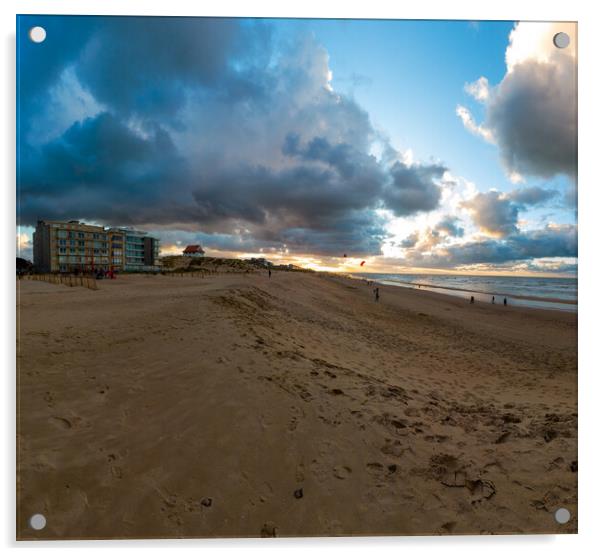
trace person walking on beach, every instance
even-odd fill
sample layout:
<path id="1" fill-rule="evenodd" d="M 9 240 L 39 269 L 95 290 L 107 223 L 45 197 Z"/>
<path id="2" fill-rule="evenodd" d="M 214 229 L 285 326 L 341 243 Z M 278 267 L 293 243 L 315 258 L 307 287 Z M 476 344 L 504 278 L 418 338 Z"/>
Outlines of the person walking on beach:
<path id="1" fill-rule="evenodd" d="M 505 296 L 503 302 L 504 306 L 507 306 L 507 299 Z"/>
<path id="2" fill-rule="evenodd" d="M 268 277 L 271 278 L 271 269 L 268 269 Z"/>
<path id="3" fill-rule="evenodd" d="M 474 304 L 474 296 L 471 296 L 470 301 L 471 304 Z"/>
<path id="4" fill-rule="evenodd" d="M 375 301 L 376 302 L 380 301 L 379 300 L 380 295 L 379 294 L 379 289 L 378 287 L 374 289 Z"/>
<path id="5" fill-rule="evenodd" d="M 491 303 L 494 304 L 495 304 L 495 296 L 492 296 L 492 300 Z"/>

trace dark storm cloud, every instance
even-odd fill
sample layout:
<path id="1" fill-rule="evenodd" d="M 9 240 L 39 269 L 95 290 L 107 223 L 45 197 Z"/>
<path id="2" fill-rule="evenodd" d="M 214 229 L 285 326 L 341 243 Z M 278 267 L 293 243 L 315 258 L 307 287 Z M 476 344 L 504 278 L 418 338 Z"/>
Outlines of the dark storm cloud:
<path id="1" fill-rule="evenodd" d="M 200 215 L 200 219 L 208 229 L 213 227 L 222 228 L 225 222 L 231 222 L 230 227 L 242 225 L 250 228 L 257 239 L 279 242 L 294 250 L 327 254 L 339 254 L 343 252 L 359 255 L 378 254 L 380 250 L 380 240 L 385 234 L 382 221 L 372 210 L 378 201 L 378 193 L 382 182 L 372 177 L 361 174 L 354 179 L 345 180 L 334 167 L 311 165 L 298 165 L 277 171 L 264 167 L 241 166 L 234 169 L 225 170 L 201 180 L 193 193 Z"/>
<path id="2" fill-rule="evenodd" d="M 99 101 L 120 111 L 156 118 L 175 114 L 185 102 L 188 87 L 202 87 L 211 94 L 244 95 L 257 94 L 263 86 L 259 75 L 251 73 L 250 63 L 264 63 L 270 38 L 268 28 L 260 24 L 243 26 L 236 19 L 202 18 L 116 18 L 101 27 L 84 48 L 76 69 L 78 77 Z M 236 58 L 236 68 L 230 63 Z"/>
<path id="3" fill-rule="evenodd" d="M 179 156 L 168 134 L 158 126 L 145 139 L 138 135 L 109 113 L 102 113 L 96 117 L 75 123 L 60 137 L 40 147 L 27 146 L 23 151 L 22 169 L 19 180 L 21 200 L 20 223 L 33 225 L 38 218 L 84 218 L 111 223 L 144 223 L 150 212 L 161 218 L 160 205 L 166 202 L 169 192 L 166 184 L 182 182 L 185 164 Z"/>
<path id="4" fill-rule="evenodd" d="M 434 180 L 441 179 L 447 169 L 443 166 L 435 164 L 431 165 L 416 165 L 408 166 L 398 161 L 391 168 L 392 183 L 384 192 L 383 199 L 387 207 L 393 211 L 397 216 L 407 216 L 415 213 L 434 210 L 439 204 L 441 197 L 441 190 Z"/>
<path id="5" fill-rule="evenodd" d="M 297 156 L 306 161 L 319 161 L 335 168 L 343 179 L 350 180 L 357 178 L 364 179 L 369 182 L 378 182 L 383 180 L 382 170 L 374 156 L 359 151 L 346 143 L 340 143 L 332 146 L 325 137 L 315 137 L 305 146 L 301 146 L 299 136 L 295 134 L 287 134 L 282 150 L 285 155 Z"/>
<path id="6" fill-rule="evenodd" d="M 236 233 L 209 233 L 193 231 L 169 230 L 153 230 L 165 245 L 199 243 L 208 248 L 225 251 L 270 252 L 297 254 L 311 254 L 324 256 L 341 257 L 345 254 L 358 257 L 362 256 L 379 255 L 381 251 L 381 244 L 387 236 L 382 221 L 369 211 L 355 211 L 342 214 L 341 218 L 330 220 L 328 228 L 320 229 L 305 227 L 289 227 L 272 232 L 264 228 L 256 229 L 252 226 L 248 229 L 242 230 L 238 229 Z"/>
<path id="7" fill-rule="evenodd" d="M 381 242 L 387 235 L 377 209 L 388 209 L 400 217 L 437 208 L 442 194 L 438 183 L 446 169 L 438 164 L 406 165 L 398 161 L 400 155 L 387 143 L 382 146 L 389 156 L 379 160 L 370 152 L 377 135 L 367 114 L 353 99 L 335 93 L 329 85 L 328 53 L 310 37 L 292 38 L 287 46 L 275 51 L 269 27 L 261 23 L 231 19 L 175 18 L 103 18 L 59 19 L 47 23 L 51 48 L 22 57 L 22 84 L 37 102 L 21 105 L 24 120 L 35 122 L 51 119 L 47 103 L 49 92 L 67 69 L 84 92 L 89 93 L 102 112 L 47 135 L 53 138 L 42 144 L 29 144 L 24 133 L 19 140 L 20 224 L 33 226 L 37 219 L 82 219 L 101 223 L 195 230 L 218 248 L 237 245 L 246 250 L 284 246 L 295 252 L 360 255 L 379 254 Z M 46 72 L 41 86 L 35 88 L 31 77 L 39 66 Z M 25 27 L 36 23 L 27 19 Z"/>
<path id="8" fill-rule="evenodd" d="M 360 211 L 349 212 L 342 218 L 332 220 L 327 230 L 311 228 L 289 228 L 284 231 L 283 237 L 288 249 L 302 253 L 309 252 L 313 254 L 340 257 L 344 254 L 359 257 L 363 256 L 380 255 L 382 242 L 388 237 L 382 220 L 369 211 Z"/>
<path id="9" fill-rule="evenodd" d="M 453 268 L 461 266 L 480 264 L 495 264 L 541 258 L 568 257 L 577 257 L 577 227 L 572 225 L 554 226 L 550 225 L 542 229 L 519 233 L 515 233 L 501 240 L 490 239 L 451 246 L 439 250 L 432 254 L 424 255 L 418 252 L 411 252 L 407 258 L 407 262 L 416 266 Z"/>
<path id="10" fill-rule="evenodd" d="M 548 178 L 556 174 L 564 174 L 574 178 L 576 173 L 577 157 L 577 103 L 575 81 L 575 61 L 567 55 L 557 51 L 552 63 L 544 63 L 533 60 L 525 61 L 515 66 L 495 89 L 487 105 L 487 127 L 492 130 L 501 152 L 502 159 L 507 169 L 523 174 L 534 175 Z"/>
<path id="11" fill-rule="evenodd" d="M 99 22 L 98 18 L 86 16 L 19 16 L 17 44 L 19 59 L 17 84 L 19 103 L 27 103 L 34 98 L 41 99 L 58 78 L 63 69 L 77 59 L 82 49 L 98 27 Z M 47 31 L 47 40 L 42 43 L 34 43 L 29 39 L 28 32 L 33 26 L 41 26 Z M 23 107 L 29 110 L 33 109 L 30 105 Z"/>

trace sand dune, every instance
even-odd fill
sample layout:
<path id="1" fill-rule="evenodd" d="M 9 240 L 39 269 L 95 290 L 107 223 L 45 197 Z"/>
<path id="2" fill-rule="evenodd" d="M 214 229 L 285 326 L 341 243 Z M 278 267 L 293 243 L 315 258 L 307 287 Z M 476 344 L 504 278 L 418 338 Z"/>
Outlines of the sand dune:
<path id="1" fill-rule="evenodd" d="M 373 302 L 372 289 L 361 281 L 314 274 L 275 271 L 270 281 L 264 273 L 214 275 L 209 277 L 128 276 L 101 282 L 99 291 L 35 282 L 20 282 L 19 389 L 18 441 L 19 473 L 17 534 L 21 538 L 76 538 L 533 533 L 575 532 L 577 528 L 577 331 L 575 314 L 476 304 L 430 292 L 382 286 L 380 303 Z M 48 527 L 37 533 L 26 526 L 30 514 L 45 513 Z M 556 524 L 552 513 L 559 507 L 569 508 L 573 517 L 567 525 Z"/>

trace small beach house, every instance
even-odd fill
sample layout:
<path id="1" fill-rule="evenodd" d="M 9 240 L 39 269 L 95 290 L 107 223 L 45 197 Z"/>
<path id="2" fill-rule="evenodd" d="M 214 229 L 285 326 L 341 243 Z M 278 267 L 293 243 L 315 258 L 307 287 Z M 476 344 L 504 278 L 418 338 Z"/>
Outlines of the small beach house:
<path id="1" fill-rule="evenodd" d="M 189 257 L 200 257 L 204 256 L 205 253 L 201 246 L 202 245 L 188 245 L 183 251 L 183 255 Z"/>

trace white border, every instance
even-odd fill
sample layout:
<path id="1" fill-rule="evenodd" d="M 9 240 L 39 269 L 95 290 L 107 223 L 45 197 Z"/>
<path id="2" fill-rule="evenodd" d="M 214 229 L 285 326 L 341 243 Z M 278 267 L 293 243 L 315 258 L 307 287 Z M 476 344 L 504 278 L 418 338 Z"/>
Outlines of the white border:
<path id="1" fill-rule="evenodd" d="M 485 549 L 489 555 L 541 551 L 547 555 L 588 554 L 600 546 L 597 528 L 602 502 L 600 467 L 602 459 L 599 403 L 602 368 L 596 348 L 602 334 L 600 292 L 601 273 L 599 228 L 601 201 L 600 164 L 602 144 L 600 133 L 602 129 L 599 106 L 602 93 L 600 74 L 602 55 L 599 11 L 595 2 L 583 0 L 532 2 L 520 0 L 477 1 L 473 0 L 396 2 L 344 0 L 305 0 L 297 3 L 268 0 L 249 2 L 223 0 L 213 3 L 178 0 L 103 0 L 8 1 L 2 3 L 2 99 L 1 167 L 4 171 L 3 194 L 2 242 L 5 265 L 2 272 L 3 298 L 3 373 L 2 406 L 4 414 L 0 452 L 2 499 L 0 526 L 4 547 L 29 551 L 41 547 L 62 551 L 68 546 L 79 550 L 108 549 L 117 553 L 181 549 L 206 551 L 243 549 L 256 554 L 270 550 L 334 552 L 360 554 L 375 550 L 382 552 L 419 551 L 425 554 L 482 554 Z M 15 543 L 15 418 L 15 324 L 15 297 L 13 271 L 15 248 L 15 13 L 221 16 L 441 19 L 576 20 L 579 24 L 579 381 L 579 535 L 486 537 L 428 537 L 382 538 L 165 541 L 131 541 Z"/>

